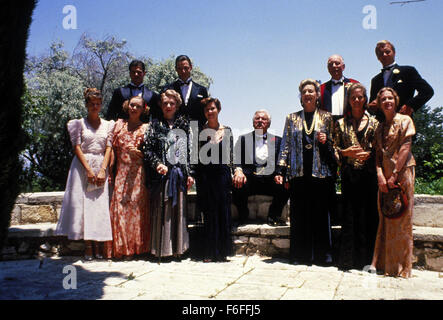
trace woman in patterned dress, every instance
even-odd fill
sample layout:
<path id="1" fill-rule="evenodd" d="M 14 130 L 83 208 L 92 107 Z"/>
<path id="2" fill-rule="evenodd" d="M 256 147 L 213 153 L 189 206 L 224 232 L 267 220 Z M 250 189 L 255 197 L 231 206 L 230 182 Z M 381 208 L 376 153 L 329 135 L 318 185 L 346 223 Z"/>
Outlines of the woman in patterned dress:
<path id="1" fill-rule="evenodd" d="M 378 106 L 384 114 L 385 119 L 379 126 L 376 133 L 376 166 L 379 190 L 379 199 L 378 203 L 379 215 L 379 222 L 373 258 L 371 268 L 390 276 L 410 277 L 412 268 L 413 237 L 412 230 L 412 219 L 414 200 L 415 160 L 411 152 L 412 137 L 416 134 L 414 123 L 410 117 L 396 112 L 400 100 L 394 89 L 386 87 L 379 91 L 376 99 Z M 395 188 L 399 184 L 405 192 L 408 202 L 407 206 L 400 217 L 394 218 L 385 217 L 382 213 L 380 203 L 380 193 L 387 193 L 389 189 Z"/>
<path id="2" fill-rule="evenodd" d="M 334 146 L 340 167 L 341 179 L 341 187 L 343 199 L 343 219 L 340 244 L 339 265 L 344 271 L 354 268 L 360 269 L 371 263 L 378 222 L 377 204 L 377 177 L 375 167 L 375 132 L 379 122 L 367 113 L 367 96 L 366 89 L 361 83 L 353 83 L 347 91 L 348 99 L 343 118 L 335 122 Z"/>
<path id="3" fill-rule="evenodd" d="M 143 140 L 146 129 L 148 125 L 140 120 L 141 116 L 148 111 L 147 105 L 141 96 L 135 96 L 124 102 L 123 107 L 124 112 L 128 113 L 128 120 L 119 119 L 116 123 L 113 135 L 113 149 L 117 159 L 116 164 L 117 168 L 110 208 L 113 238 L 112 243 L 107 243 L 106 257 L 130 259 L 135 255 L 144 254 L 150 251 L 149 195 L 145 183 L 145 169 L 143 165 L 143 155 L 139 148 Z"/>
<path id="4" fill-rule="evenodd" d="M 102 242 L 112 240 L 112 235 L 109 210 L 108 167 L 111 153 L 112 133 L 115 121 L 107 121 L 98 117 L 102 104 L 102 94 L 97 88 L 87 88 L 84 93 L 85 101 L 88 114 L 86 118 L 70 120 L 67 125 L 75 155 L 70 168 L 60 215 L 56 230 L 56 235 L 65 235 L 72 240 L 85 240 L 85 260 L 91 260 L 95 254 L 95 258 L 103 258 Z"/>
<path id="5" fill-rule="evenodd" d="M 151 240 L 151 253 L 158 257 L 169 257 L 180 258 L 189 248 L 189 236 L 186 217 L 187 213 L 186 199 L 188 190 L 194 183 L 193 173 L 190 166 L 190 151 L 191 143 L 189 119 L 185 116 L 176 114 L 182 102 L 180 95 L 175 90 L 166 90 L 161 96 L 161 104 L 162 116 L 158 119 L 153 119 L 146 132 L 142 149 L 144 154 L 145 164 L 149 171 L 151 191 Z"/>

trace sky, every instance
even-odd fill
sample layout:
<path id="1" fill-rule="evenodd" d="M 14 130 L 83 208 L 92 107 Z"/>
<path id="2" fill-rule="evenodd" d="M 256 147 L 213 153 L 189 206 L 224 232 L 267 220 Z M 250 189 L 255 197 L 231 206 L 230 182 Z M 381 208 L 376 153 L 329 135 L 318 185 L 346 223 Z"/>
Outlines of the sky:
<path id="1" fill-rule="evenodd" d="M 39 0 L 34 11 L 27 48 L 28 56 L 45 54 L 53 41 L 64 41 L 66 51 L 72 52 L 82 34 L 86 32 L 95 38 L 102 38 L 108 35 L 127 40 L 128 50 L 138 56 L 148 56 L 157 61 L 181 54 L 187 54 L 204 73 L 212 78 L 213 82 L 209 89 L 211 95 L 220 99 L 222 108 L 219 118 L 220 122 L 231 127 L 235 136 L 252 130 L 252 118 L 255 111 L 263 108 L 268 110 L 272 115 L 271 132 L 282 135 L 286 114 L 301 110 L 298 87 L 301 80 L 311 78 L 325 82 L 330 79 L 326 64 L 328 57 L 335 53 L 343 56 L 346 68 L 343 75 L 360 81 L 369 91 L 371 78 L 380 72 L 381 64 L 376 58 L 374 50 L 377 42 L 384 39 L 390 40 L 396 46 L 396 62 L 401 65 L 413 65 L 435 90 L 434 96 L 428 103 L 432 108 L 443 106 L 443 94 L 440 89 L 443 79 L 443 42 L 441 18 L 443 0 L 429 0 L 402 5 L 386 0 L 190 0 L 186 1 L 164 0 Z M 73 17 L 75 7 L 75 19 L 67 19 Z"/>

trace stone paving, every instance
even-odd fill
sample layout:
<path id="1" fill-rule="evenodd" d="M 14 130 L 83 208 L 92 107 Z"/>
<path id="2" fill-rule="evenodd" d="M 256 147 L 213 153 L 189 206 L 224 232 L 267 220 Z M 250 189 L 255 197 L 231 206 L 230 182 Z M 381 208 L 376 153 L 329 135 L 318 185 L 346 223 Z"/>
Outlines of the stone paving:
<path id="1" fill-rule="evenodd" d="M 65 300 L 69 299 L 84 300 L 203 300 L 207 301 L 228 300 L 400 300 L 404 299 L 425 300 L 443 300 L 443 273 L 414 269 L 410 279 L 387 277 L 356 270 L 344 272 L 334 267 L 291 265 L 284 259 L 278 259 L 259 256 L 244 256 L 238 255 L 230 258 L 228 262 L 208 263 L 187 259 L 180 262 L 164 262 L 160 264 L 153 260 L 113 261 L 101 260 L 85 261 L 78 257 L 57 257 L 31 260 L 7 261 L 0 262 L 0 299 L 5 300 Z"/>

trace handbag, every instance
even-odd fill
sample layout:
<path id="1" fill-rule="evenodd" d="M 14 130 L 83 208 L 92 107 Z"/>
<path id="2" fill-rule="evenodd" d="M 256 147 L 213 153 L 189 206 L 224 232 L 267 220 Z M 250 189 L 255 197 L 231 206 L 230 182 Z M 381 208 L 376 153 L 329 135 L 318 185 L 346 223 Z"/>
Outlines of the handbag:
<path id="1" fill-rule="evenodd" d="M 399 183 L 395 188 L 389 189 L 387 193 L 379 192 L 380 209 L 382 214 L 386 217 L 392 219 L 398 218 L 402 216 L 406 209 L 408 205 L 408 200 L 405 192 L 403 188 Z"/>

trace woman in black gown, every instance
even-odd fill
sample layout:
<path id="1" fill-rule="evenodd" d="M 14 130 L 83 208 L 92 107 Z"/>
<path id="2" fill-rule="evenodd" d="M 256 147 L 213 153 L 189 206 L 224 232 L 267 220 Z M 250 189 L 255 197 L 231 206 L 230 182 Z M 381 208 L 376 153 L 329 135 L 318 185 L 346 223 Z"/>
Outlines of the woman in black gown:
<path id="1" fill-rule="evenodd" d="M 218 261 L 226 261 L 227 256 L 232 255 L 231 222 L 231 195 L 233 159 L 232 155 L 233 145 L 233 138 L 231 128 L 221 125 L 218 120 L 218 115 L 221 110 L 221 105 L 219 100 L 214 98 L 205 98 L 202 102 L 207 123 L 203 126 L 203 130 L 200 135 L 199 152 L 199 164 L 197 170 L 201 185 L 200 191 L 201 207 L 204 219 L 205 240 L 205 262 Z"/>
<path id="2" fill-rule="evenodd" d="M 344 117 L 335 123 L 334 146 L 340 166 L 342 195 L 344 208 L 339 259 L 339 267 L 344 270 L 354 268 L 361 269 L 371 263 L 378 223 L 377 200 L 378 185 L 375 164 L 375 133 L 379 122 L 367 113 L 367 96 L 365 87 L 359 83 L 353 83 L 347 91 L 348 102 L 345 110 Z"/>

